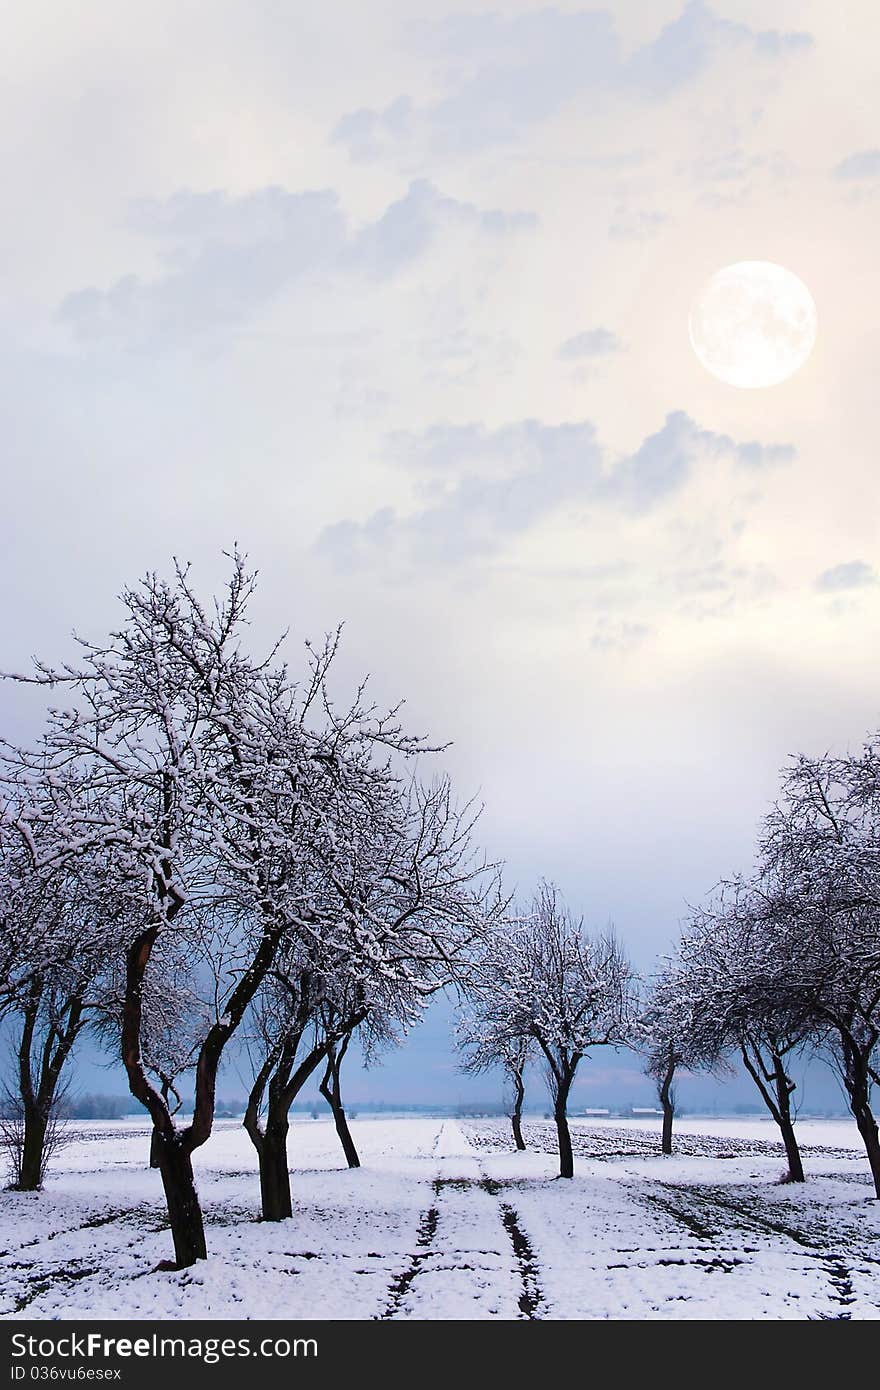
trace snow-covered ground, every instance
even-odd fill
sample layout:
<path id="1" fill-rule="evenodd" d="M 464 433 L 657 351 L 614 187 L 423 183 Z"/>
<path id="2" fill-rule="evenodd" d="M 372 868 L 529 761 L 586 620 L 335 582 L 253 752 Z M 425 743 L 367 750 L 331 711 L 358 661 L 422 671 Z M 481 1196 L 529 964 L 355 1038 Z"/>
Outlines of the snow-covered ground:
<path id="1" fill-rule="evenodd" d="M 206 1219 L 209 1259 L 188 1271 L 166 1272 L 155 1267 L 172 1253 L 158 1174 L 147 1167 L 148 1137 L 145 1125 L 127 1121 L 81 1123 L 75 1141 L 63 1151 L 42 1195 L 0 1192 L 0 1316 L 8 1318 L 467 1318 L 803 1319 L 880 1316 L 880 1216 L 855 1128 L 841 1120 L 800 1123 L 808 1180 L 804 1186 L 782 1185 L 783 1157 L 772 1125 L 754 1121 L 683 1120 L 672 1159 L 659 1156 L 654 1121 L 573 1120 L 577 1172 L 573 1181 L 556 1180 L 552 1125 L 527 1121 L 528 1153 L 513 1153 L 505 1122 L 488 1120 L 358 1118 L 352 1126 L 364 1167 L 345 1170 L 331 1123 L 300 1121 L 291 1128 L 294 1218 L 279 1224 L 260 1223 L 254 1153 L 238 1122 L 222 1121 L 195 1160 Z"/>

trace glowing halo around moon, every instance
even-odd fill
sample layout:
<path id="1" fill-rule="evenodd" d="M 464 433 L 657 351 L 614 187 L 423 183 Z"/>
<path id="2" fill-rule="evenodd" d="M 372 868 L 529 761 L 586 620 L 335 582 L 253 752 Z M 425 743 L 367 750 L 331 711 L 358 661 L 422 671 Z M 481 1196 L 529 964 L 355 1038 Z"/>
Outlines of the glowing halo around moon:
<path id="1" fill-rule="evenodd" d="M 807 360 L 816 341 L 817 323 L 816 305 L 807 286 L 788 269 L 770 262 L 744 261 L 724 267 L 711 276 L 696 298 L 689 317 L 690 342 L 701 364 L 719 380 L 736 387 L 752 389 L 773 386 L 790 378 Z"/>

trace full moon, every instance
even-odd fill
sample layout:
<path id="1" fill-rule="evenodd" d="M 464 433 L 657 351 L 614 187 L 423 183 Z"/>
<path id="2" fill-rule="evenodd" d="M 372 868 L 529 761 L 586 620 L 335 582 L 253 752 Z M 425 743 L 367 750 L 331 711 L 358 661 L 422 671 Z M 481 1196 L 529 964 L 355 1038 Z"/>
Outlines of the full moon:
<path id="1" fill-rule="evenodd" d="M 817 318 L 815 303 L 806 285 L 794 273 L 772 262 L 744 261 L 720 269 L 706 282 L 693 305 L 688 322 L 692 347 L 703 366 L 719 380 L 739 388 L 759 388 L 777 385 L 792 376 L 806 361 L 816 340 Z"/>

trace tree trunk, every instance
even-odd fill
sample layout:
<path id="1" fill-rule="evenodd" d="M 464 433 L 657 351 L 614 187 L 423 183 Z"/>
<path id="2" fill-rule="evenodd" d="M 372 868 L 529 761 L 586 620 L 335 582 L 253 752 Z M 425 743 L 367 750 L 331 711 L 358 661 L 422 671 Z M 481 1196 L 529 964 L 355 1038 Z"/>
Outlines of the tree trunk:
<path id="1" fill-rule="evenodd" d="M 342 1062 L 352 1034 L 347 1034 L 337 1052 L 335 1045 L 330 1045 L 327 1050 L 327 1066 L 319 1089 L 330 1107 L 333 1115 L 336 1130 L 349 1168 L 360 1168 L 360 1160 L 348 1126 L 347 1119 L 341 1098 L 341 1084 L 340 1075 Z"/>
<path id="2" fill-rule="evenodd" d="M 344 1109 L 341 1105 L 333 1107 L 333 1113 L 336 1131 L 342 1145 L 345 1157 L 349 1168 L 358 1168 L 360 1164 L 358 1153 L 349 1129 Z"/>
<path id="3" fill-rule="evenodd" d="M 554 1116 L 557 1130 L 559 1151 L 560 1177 L 571 1179 L 574 1171 L 573 1162 L 573 1152 L 567 1114 L 567 1102 L 571 1084 L 571 1077 L 564 1082 L 559 1082 L 554 1108 Z"/>
<path id="4" fill-rule="evenodd" d="M 672 1090 L 672 1083 L 676 1067 L 676 1063 L 670 1055 L 659 1091 L 659 1096 L 663 1112 L 661 1142 L 661 1152 L 665 1155 L 671 1155 L 673 1151 L 672 1141 L 675 1106 Z"/>
<path id="5" fill-rule="evenodd" d="M 244 1125 L 257 1151 L 260 1175 L 262 1218 L 267 1221 L 279 1221 L 292 1217 L 292 1203 L 287 1154 L 288 1116 L 291 1104 L 307 1079 L 326 1055 L 326 1042 L 316 1045 L 294 1071 L 293 1065 L 302 1033 L 301 1029 L 284 1038 L 279 1047 L 273 1049 L 261 1068 L 251 1091 L 244 1119 Z M 259 1111 L 268 1080 L 268 1092 L 265 1129 L 260 1126 Z"/>
<path id="6" fill-rule="evenodd" d="M 842 1034 L 844 1064 L 843 1078 L 853 1116 L 864 1144 L 877 1198 L 880 1199 L 880 1141 L 877 1123 L 870 1105 L 870 1084 L 869 1057 L 846 1034 Z"/>
<path id="7" fill-rule="evenodd" d="M 18 1087 L 22 1110 L 23 1138 L 20 1164 L 16 1185 L 19 1191 L 37 1191 L 41 1189 L 52 1144 L 47 1145 L 56 1122 L 61 1074 L 83 1024 L 83 1006 L 79 995 L 72 995 L 59 1016 L 47 1021 L 45 1033 L 37 1050 L 37 1083 L 35 1087 L 32 1049 L 38 1027 L 40 1010 L 46 1004 L 43 984 L 35 983 L 24 1011 L 24 1021 L 18 1047 Z M 50 994 L 49 1009 L 53 1007 Z"/>
<path id="8" fill-rule="evenodd" d="M 266 1221 L 281 1221 L 292 1217 L 292 1203 L 287 1151 L 288 1124 L 286 1118 L 282 1121 L 275 1121 L 268 1124 L 258 1151 L 262 1210 L 262 1219 Z"/>
<path id="9" fill-rule="evenodd" d="M 663 1098 L 662 1103 L 663 1112 L 661 1140 L 661 1152 L 665 1155 L 671 1155 L 673 1151 L 672 1139 L 673 1131 L 674 1107 L 672 1103 Z"/>
<path id="10" fill-rule="evenodd" d="M 781 1058 L 773 1057 L 779 1117 L 778 1122 L 785 1147 L 788 1164 L 788 1181 L 804 1183 L 805 1176 L 801 1157 L 791 1117 L 790 1098 L 794 1085 L 785 1074 Z"/>
<path id="11" fill-rule="evenodd" d="M 516 1147 L 518 1151 L 524 1151 L 526 1147 L 522 1134 L 521 1121 L 524 1096 L 524 1086 L 522 1072 L 515 1069 L 513 1074 L 515 1089 L 515 1100 L 511 1117 L 513 1134 Z"/>
<path id="12" fill-rule="evenodd" d="M 854 1116 L 865 1147 L 874 1184 L 876 1197 L 880 1200 L 880 1138 L 878 1138 L 878 1126 L 869 1104 L 865 1102 L 856 1107 L 852 1106 Z"/>
<path id="13" fill-rule="evenodd" d="M 38 1191 L 42 1187 L 44 1159 L 44 1149 L 47 1126 L 47 1117 L 36 1104 L 25 1102 L 23 1106 L 23 1117 L 24 1131 L 21 1163 L 17 1188 L 22 1191 Z"/>
<path id="14" fill-rule="evenodd" d="M 184 1268 L 207 1256 L 202 1214 L 194 1180 L 191 1157 L 178 1136 L 167 1138 L 154 1129 L 152 1144 L 151 1165 L 160 1169 L 166 1200 L 174 1247 L 176 1268 Z"/>
<path id="15" fill-rule="evenodd" d="M 795 1086 L 786 1073 L 782 1057 L 778 1054 L 771 1054 L 772 1070 L 766 1067 L 758 1047 L 751 1041 L 754 1057 L 750 1057 L 747 1045 L 743 1044 L 741 1050 L 743 1062 L 753 1079 L 763 1099 L 779 1128 L 785 1149 L 788 1167 L 787 1181 L 804 1183 L 805 1179 L 802 1162 L 791 1116 L 790 1099 Z M 772 1083 L 775 1090 L 775 1098 L 767 1086 Z"/>

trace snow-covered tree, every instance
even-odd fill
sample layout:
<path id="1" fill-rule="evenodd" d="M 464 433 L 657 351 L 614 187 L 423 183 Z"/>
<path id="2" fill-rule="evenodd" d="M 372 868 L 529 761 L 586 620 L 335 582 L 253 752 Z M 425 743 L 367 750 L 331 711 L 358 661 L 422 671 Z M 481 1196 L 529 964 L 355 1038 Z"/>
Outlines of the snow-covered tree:
<path id="1" fill-rule="evenodd" d="M 679 955 L 665 959 L 649 984 L 647 996 L 632 1039 L 644 1058 L 645 1071 L 653 1079 L 662 1108 L 661 1153 L 668 1155 L 673 1152 L 673 1129 L 676 1101 L 674 1082 L 678 1070 L 691 1071 L 705 1069 L 716 1071 L 724 1066 L 723 1056 L 719 1053 L 717 1037 L 703 1027 L 703 1003 L 690 984 L 690 977 Z"/>
<path id="2" fill-rule="evenodd" d="M 537 1047 L 532 1034 L 510 1033 L 503 999 L 493 1000 L 489 992 L 491 982 L 487 979 L 482 993 L 475 990 L 458 1021 L 455 1031 L 456 1046 L 462 1057 L 461 1070 L 474 1076 L 501 1069 L 510 1090 L 510 1117 L 514 1143 L 519 1152 L 527 1148 L 522 1133 L 522 1112 L 525 1094 L 525 1070 Z"/>
<path id="3" fill-rule="evenodd" d="M 51 1153 L 60 1143 L 59 1106 L 66 1087 L 66 1069 L 77 1041 L 93 1016 L 114 951 L 119 949 L 127 903 L 104 852 L 93 849 L 60 866 L 36 867 L 30 848 L 17 837 L 12 838 L 9 825 L 0 823 L 0 958 L 4 964 L 0 982 L 0 1011 L 14 1035 L 12 1047 L 14 1080 L 5 1084 L 10 1121 L 4 1134 L 15 1188 L 37 1191 L 42 1185 Z M 50 853 L 55 827 L 51 819 L 41 822 L 34 844 L 39 853 Z M 35 801 L 46 789 L 34 787 Z"/>
<path id="4" fill-rule="evenodd" d="M 456 962 L 498 911 L 497 876 L 471 845 L 475 816 L 470 807 L 456 809 L 447 778 L 427 787 L 413 780 L 407 785 L 390 775 L 372 780 L 348 824 L 336 823 L 332 835 L 317 836 L 308 864 L 300 861 L 298 931 L 288 937 L 260 1001 L 259 1025 L 254 1034 L 255 1072 L 245 1123 L 259 1155 L 264 1218 L 278 1221 L 291 1215 L 287 1144 L 289 1107 L 320 1062 L 330 1063 L 329 1091 L 334 1096 L 332 1052 L 340 1063 L 339 1051 L 353 1030 L 393 1020 L 406 1029 L 417 1021 L 430 998 L 453 977 Z"/>
<path id="5" fill-rule="evenodd" d="M 112 854 L 117 877 L 140 888 L 140 920 L 126 941 L 124 1001 L 119 1042 L 131 1092 L 147 1110 L 153 1122 L 152 1161 L 162 1175 L 178 1266 L 206 1257 L 203 1223 L 190 1156 L 210 1136 L 220 1059 L 272 965 L 285 934 L 299 927 L 301 899 L 289 883 L 301 858 L 310 856 L 316 835 L 329 842 L 359 817 L 374 777 L 381 780 L 389 748 L 405 756 L 423 745 L 400 730 L 395 715 L 381 716 L 358 695 L 345 711 L 336 711 L 328 697 L 327 678 L 338 638 L 311 652 L 307 678 L 297 684 L 273 651 L 260 662 L 245 656 L 241 645 L 254 579 L 236 553 L 224 598 L 207 607 L 197 598 L 187 569 L 177 565 L 171 583 L 153 575 L 123 592 L 124 624 L 102 644 L 81 641 L 82 661 L 55 669 L 38 662 L 33 681 L 65 690 L 70 705 L 50 710 L 47 731 L 38 750 L 6 748 L 6 783 L 15 806 L 9 816 L 42 868 L 68 861 L 94 845 Z M 147 979 L 156 945 L 169 933 L 210 951 L 219 939 L 225 963 L 195 1060 L 193 1116 L 180 1127 L 145 1054 L 145 1037 L 153 1035 Z M 28 798 L 32 777 L 72 767 L 77 777 L 49 781 L 59 845 L 48 859 L 39 857 L 39 829 L 47 811 Z"/>
<path id="6" fill-rule="evenodd" d="M 787 1157 L 789 1181 L 803 1182 L 804 1172 L 794 1127 L 791 1098 L 797 1086 L 791 1074 L 791 1062 L 810 1046 L 816 1031 L 815 1015 L 793 987 L 791 969 L 793 961 L 790 925 L 778 914 L 771 881 L 732 881 L 724 885 L 708 905 L 695 912 L 679 946 L 690 1046 L 709 1060 L 735 1049 L 778 1126 Z"/>
<path id="7" fill-rule="evenodd" d="M 346 1026 L 353 1016 L 351 992 L 360 993 L 356 979 L 349 977 L 341 981 L 342 988 L 322 1001 L 317 1014 L 318 1035 L 326 1041 L 325 1066 L 319 1089 L 330 1109 L 347 1164 L 351 1168 L 360 1167 L 360 1158 L 350 1129 L 342 1095 L 342 1068 L 352 1042 L 357 1037 L 367 1066 L 374 1063 L 382 1050 L 400 1044 L 407 1030 L 421 1015 L 421 999 L 414 1008 L 412 1002 L 393 993 L 383 1006 L 374 1003 L 362 1020 L 356 1025 Z M 392 1017 L 388 1010 L 393 1008 L 400 1017 Z"/>
<path id="8" fill-rule="evenodd" d="M 880 1141 L 870 1093 L 880 1077 L 878 1046 L 880 1042 L 880 739 L 873 737 L 854 756 L 795 759 L 784 773 L 781 798 L 767 819 L 761 841 L 763 872 L 774 880 L 774 913 L 786 937 L 785 976 L 790 996 L 812 1012 L 822 1045 L 839 1075 L 866 1150 L 876 1192 L 880 1198 Z"/>
<path id="9" fill-rule="evenodd" d="M 533 1039 L 546 1062 L 559 1144 L 560 1177 L 573 1177 L 573 1155 L 567 1113 L 569 1095 L 579 1064 L 592 1047 L 624 1045 L 631 1040 L 637 1010 L 634 972 L 613 932 L 592 936 L 564 905 L 556 887 L 543 883 L 528 911 L 492 933 L 469 972 L 470 987 L 491 1003 L 493 1022 L 509 1036 Z"/>

